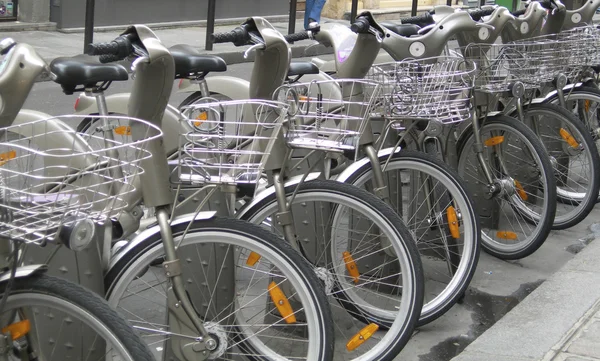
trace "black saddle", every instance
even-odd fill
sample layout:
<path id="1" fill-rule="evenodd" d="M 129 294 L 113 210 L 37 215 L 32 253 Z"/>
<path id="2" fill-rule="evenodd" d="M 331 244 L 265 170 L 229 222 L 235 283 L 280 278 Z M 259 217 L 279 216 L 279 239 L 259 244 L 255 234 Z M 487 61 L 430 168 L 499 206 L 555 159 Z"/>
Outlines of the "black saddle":
<path id="1" fill-rule="evenodd" d="M 289 67 L 287 77 L 300 76 L 310 74 L 319 74 L 319 68 L 314 64 L 310 62 L 292 62 Z"/>
<path id="2" fill-rule="evenodd" d="M 223 59 L 217 56 L 207 55 L 203 55 L 198 50 L 191 46 L 183 44 L 179 44 L 171 47 L 169 50 L 174 59 L 176 71 L 176 79 L 189 77 L 191 75 L 196 75 L 198 74 L 205 75 L 210 72 L 223 72 L 227 70 L 227 64 Z"/>
<path id="3" fill-rule="evenodd" d="M 54 81 L 62 86 L 65 93 L 70 94 L 79 86 L 93 86 L 101 82 L 124 81 L 128 80 L 128 72 L 124 66 L 114 63 L 108 63 L 106 64 L 100 63 L 96 57 L 84 55 L 78 55 L 73 57 L 60 57 L 53 60 L 50 64 L 50 70 L 55 76 Z"/>
<path id="4" fill-rule="evenodd" d="M 421 28 L 420 26 L 413 24 L 397 24 L 389 22 L 382 22 L 380 24 L 395 33 L 401 36 L 405 37 L 409 37 L 418 34 L 418 32 Z"/>

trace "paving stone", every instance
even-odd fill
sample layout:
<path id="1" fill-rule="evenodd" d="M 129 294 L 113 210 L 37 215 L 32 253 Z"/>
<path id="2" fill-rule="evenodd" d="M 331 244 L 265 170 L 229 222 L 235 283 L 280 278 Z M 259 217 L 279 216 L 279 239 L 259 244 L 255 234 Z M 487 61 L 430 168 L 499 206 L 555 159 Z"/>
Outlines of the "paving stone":
<path id="1" fill-rule="evenodd" d="M 567 350 L 569 353 L 583 356 L 600 358 L 600 320 L 594 319 L 584 327 L 580 334 L 576 335 L 572 343 Z"/>

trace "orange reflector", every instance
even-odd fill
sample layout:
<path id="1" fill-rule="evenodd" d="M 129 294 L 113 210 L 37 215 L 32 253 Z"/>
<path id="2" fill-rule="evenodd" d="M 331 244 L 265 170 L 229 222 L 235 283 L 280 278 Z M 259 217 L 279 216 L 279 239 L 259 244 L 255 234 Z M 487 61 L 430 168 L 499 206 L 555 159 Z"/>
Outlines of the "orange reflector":
<path id="1" fill-rule="evenodd" d="M 527 201 L 528 197 L 528 196 L 524 189 L 518 180 L 514 180 L 514 183 L 516 187 L 518 193 L 520 197 L 523 201 Z"/>
<path id="2" fill-rule="evenodd" d="M 280 314 L 288 324 L 296 323 L 296 318 L 294 314 L 293 310 L 287 298 L 281 289 L 277 285 L 273 280 L 269 286 L 269 290 L 270 296 L 273 302 L 278 310 Z"/>
<path id="3" fill-rule="evenodd" d="M 584 109 L 586 113 L 589 112 L 590 107 L 591 103 L 591 101 L 589 100 L 585 100 L 584 103 Z"/>
<path id="4" fill-rule="evenodd" d="M 76 110 L 77 112 L 78 108 L 80 102 L 80 98 L 77 98 L 74 104 L 74 110 Z"/>
<path id="5" fill-rule="evenodd" d="M 115 127 L 114 131 L 116 134 L 123 135 L 131 135 L 131 130 L 130 126 L 120 126 L 116 128 Z"/>
<path id="6" fill-rule="evenodd" d="M 258 253 L 252 252 L 251 252 L 247 259 L 246 264 L 249 266 L 253 266 L 258 262 L 261 257 Z"/>
<path id="7" fill-rule="evenodd" d="M 460 236 L 458 219 L 457 216 L 456 212 L 453 206 L 449 206 L 447 210 L 447 216 L 448 224 L 452 237 L 456 239 Z"/>
<path id="8" fill-rule="evenodd" d="M 10 160 L 15 158 L 16 156 L 16 151 L 12 150 L 11 151 L 4 153 L 0 154 L 0 166 L 1 166 L 5 164 Z"/>
<path id="9" fill-rule="evenodd" d="M 208 119 L 208 116 L 207 112 L 201 112 L 196 118 L 196 120 L 200 120 L 195 122 L 194 121 L 194 125 L 198 127 L 199 126 L 203 123 L 202 122 Z"/>
<path id="10" fill-rule="evenodd" d="M 359 282 L 359 277 L 360 275 L 356 264 L 351 255 L 348 251 L 344 251 L 346 252 L 343 252 L 343 259 L 344 261 L 349 274 L 353 279 L 355 284 Z"/>
<path id="11" fill-rule="evenodd" d="M 379 327 L 377 324 L 372 323 L 367 325 L 354 336 L 350 339 L 346 345 L 347 351 L 353 351 L 361 345 L 373 335 L 377 331 Z"/>
<path id="12" fill-rule="evenodd" d="M 5 327 L 1 330 L 3 334 L 10 332 L 13 341 L 14 340 L 18 339 L 28 334 L 31 328 L 29 320 L 24 320 L 12 324 Z"/>
<path id="13" fill-rule="evenodd" d="M 500 144 L 504 141 L 504 136 L 497 136 L 487 139 L 484 143 L 484 145 L 490 147 L 490 146 L 494 146 Z"/>
<path id="14" fill-rule="evenodd" d="M 578 148 L 579 146 L 579 144 L 575 139 L 566 129 L 562 128 L 560 130 L 560 134 L 563 139 L 573 148 Z"/>
<path id="15" fill-rule="evenodd" d="M 517 240 L 517 234 L 513 232 L 507 231 L 497 231 L 497 237 L 501 239 L 516 240 Z"/>

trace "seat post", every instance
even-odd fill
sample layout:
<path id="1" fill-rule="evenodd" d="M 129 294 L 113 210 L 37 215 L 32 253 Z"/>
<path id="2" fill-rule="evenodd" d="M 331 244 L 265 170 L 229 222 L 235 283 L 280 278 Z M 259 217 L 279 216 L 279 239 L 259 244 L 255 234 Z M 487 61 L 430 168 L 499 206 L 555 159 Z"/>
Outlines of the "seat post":
<path id="1" fill-rule="evenodd" d="M 202 97 L 209 97 L 210 95 L 210 90 L 209 90 L 207 82 L 204 76 L 204 75 L 200 77 L 195 78 L 193 82 L 197 83 L 199 86 Z"/>

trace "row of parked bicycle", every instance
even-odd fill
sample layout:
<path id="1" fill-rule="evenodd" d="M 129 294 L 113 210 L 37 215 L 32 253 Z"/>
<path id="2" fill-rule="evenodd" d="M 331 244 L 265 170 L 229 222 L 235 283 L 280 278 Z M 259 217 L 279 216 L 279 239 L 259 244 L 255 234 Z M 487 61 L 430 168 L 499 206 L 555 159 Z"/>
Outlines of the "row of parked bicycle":
<path id="1" fill-rule="evenodd" d="M 222 58 L 203 55 L 187 44 L 166 48 L 147 26 L 133 25 L 111 43 L 90 44 L 86 56 L 58 58 L 47 65 L 31 46 L 6 39 L 0 42 L 0 98 L 0 222 L 2 282 L 0 352 L 3 358 L 166 360 L 393 360 L 418 327 L 438 319 L 463 297 L 477 266 L 480 248 L 501 259 L 519 259 L 535 253 L 553 229 L 566 229 L 585 219 L 600 197 L 600 171 L 597 66 L 600 62 L 600 31 L 590 25 L 600 0 L 588 1 L 581 9 L 569 11 L 559 1 L 532 2 L 516 13 L 496 6 L 467 11 L 444 6 L 397 23 L 379 23 L 366 11 L 349 27 L 331 22 L 285 37 L 263 18 L 253 17 L 229 33 L 215 34 L 213 42 L 249 46 L 244 56 L 255 55 L 250 81 L 209 74 L 228 70 Z M 51 78 L 68 94 L 80 92 L 74 115 L 55 117 L 22 108 L 35 82 Z M 64 248 L 88 254 L 89 263 L 72 265 L 81 283 L 99 273 L 106 302 L 80 286 L 44 274 L 47 264 L 66 274 Z M 291 62 L 290 43 L 310 39 L 334 49 L 334 61 Z M 111 83 L 131 78 L 122 61 L 126 60 L 134 76 L 132 93 L 104 96 Z M 178 108 L 168 105 L 174 79 L 179 81 L 179 91 L 191 93 Z"/>

